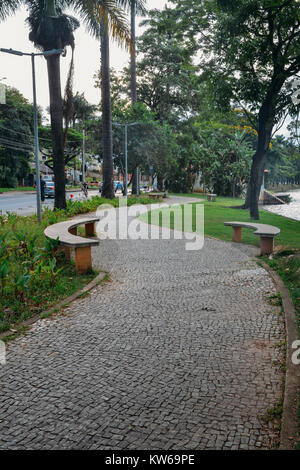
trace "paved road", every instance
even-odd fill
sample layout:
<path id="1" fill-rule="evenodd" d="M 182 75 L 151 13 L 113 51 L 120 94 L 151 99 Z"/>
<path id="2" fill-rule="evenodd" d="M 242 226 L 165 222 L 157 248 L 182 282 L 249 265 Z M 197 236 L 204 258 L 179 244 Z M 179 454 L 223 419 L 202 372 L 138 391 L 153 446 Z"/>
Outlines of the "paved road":
<path id="1" fill-rule="evenodd" d="M 53 320 L 43 320 L 36 323 L 27 336 L 10 343 L 7 355 L 7 364 L 0 369 L 0 448 L 6 449 L 258 449 L 271 447 L 278 432 L 262 421 L 261 416 L 280 399 L 283 374 L 274 363 L 282 358 L 276 344 L 284 338 L 282 319 L 267 297 L 275 291 L 269 275 L 251 259 L 256 249 L 209 239 L 202 250 L 196 252 L 186 251 L 182 240 L 102 241 L 92 254 L 97 267 L 111 272 L 112 281 L 93 290 L 89 296 L 74 302 Z"/>
<path id="2" fill-rule="evenodd" d="M 14 212 L 20 215 L 31 215 L 36 213 L 36 193 L 17 192 L 12 194 L 6 193 L 0 194 L 0 212 L 2 211 L 3 214 L 7 212 Z M 83 199 L 84 197 L 83 192 L 67 192 L 67 198 L 69 198 L 71 194 L 75 195 L 73 199 Z M 44 204 L 43 202 L 43 207 L 53 207 L 53 199 L 49 198 L 46 198 Z M 89 190 L 89 196 L 99 194 L 97 190 Z"/>

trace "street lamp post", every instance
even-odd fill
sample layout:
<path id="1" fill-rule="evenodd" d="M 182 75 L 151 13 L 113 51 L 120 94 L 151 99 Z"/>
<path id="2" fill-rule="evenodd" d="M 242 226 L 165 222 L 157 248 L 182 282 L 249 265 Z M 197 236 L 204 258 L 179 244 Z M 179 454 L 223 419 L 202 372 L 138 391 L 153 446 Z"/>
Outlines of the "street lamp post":
<path id="1" fill-rule="evenodd" d="M 19 56 L 31 56 L 32 70 L 33 96 L 34 123 L 34 147 L 36 170 L 36 176 L 37 198 L 37 213 L 39 223 L 42 219 L 41 202 L 41 195 L 40 176 L 39 153 L 38 125 L 37 111 L 36 92 L 35 66 L 35 56 L 42 56 L 46 57 L 64 52 L 64 49 L 54 49 L 46 51 L 39 53 L 26 53 L 18 51 L 12 49 L 8 49 L 0 48 L 0 51 L 3 52 Z"/>
<path id="2" fill-rule="evenodd" d="M 129 126 L 133 126 L 139 124 L 138 122 L 128 123 L 118 123 L 114 122 L 111 124 L 119 126 L 124 126 L 124 147 L 125 167 L 125 171 L 124 180 L 125 178 L 124 187 L 124 194 L 126 198 L 128 194 L 128 181 L 127 183 L 128 175 L 128 152 L 127 148 L 128 144 L 128 133 L 127 131 Z"/>
<path id="3" fill-rule="evenodd" d="M 85 183 L 85 170 L 86 164 L 85 147 L 85 131 L 83 128 L 82 147 L 82 184 Z"/>

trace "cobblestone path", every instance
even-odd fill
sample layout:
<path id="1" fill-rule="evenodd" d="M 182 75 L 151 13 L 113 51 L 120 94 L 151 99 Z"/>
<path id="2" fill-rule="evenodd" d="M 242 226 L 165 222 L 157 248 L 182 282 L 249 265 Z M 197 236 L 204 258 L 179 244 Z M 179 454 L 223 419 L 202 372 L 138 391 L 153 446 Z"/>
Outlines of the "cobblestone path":
<path id="1" fill-rule="evenodd" d="M 271 279 L 252 259 L 256 249 L 208 239 L 201 251 L 184 251 L 184 241 L 174 240 L 102 241 L 93 254 L 97 265 L 111 273 L 112 281 L 96 288 L 86 297 L 74 302 L 52 320 L 41 320 L 34 325 L 26 337 L 21 337 L 9 344 L 6 366 L 0 366 L 0 448 L 7 449 L 254 449 L 271 447 L 276 433 L 272 425 L 265 425 L 261 416 L 281 399 L 282 373 L 274 363 L 282 358 L 276 344 L 284 338 L 282 318 L 267 298 L 275 292 Z"/>

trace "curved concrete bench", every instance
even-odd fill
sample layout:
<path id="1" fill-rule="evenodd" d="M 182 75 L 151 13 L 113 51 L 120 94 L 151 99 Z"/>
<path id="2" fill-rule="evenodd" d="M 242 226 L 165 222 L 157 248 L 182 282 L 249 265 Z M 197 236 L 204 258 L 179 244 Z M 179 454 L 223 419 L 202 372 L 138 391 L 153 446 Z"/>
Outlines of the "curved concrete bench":
<path id="1" fill-rule="evenodd" d="M 280 229 L 276 227 L 269 225 L 262 224 L 251 222 L 241 222 L 235 221 L 231 222 L 224 222 L 225 226 L 233 226 L 233 242 L 242 242 L 242 227 L 250 228 L 255 230 L 254 235 L 260 236 L 260 243 L 261 255 L 269 254 L 273 252 L 274 248 L 274 240 L 275 236 L 279 235 Z"/>
<path id="2" fill-rule="evenodd" d="M 146 195 L 148 195 L 148 197 L 156 199 L 162 198 L 166 198 L 167 196 L 167 192 L 150 192 Z"/>
<path id="3" fill-rule="evenodd" d="M 61 246 L 61 251 L 63 251 L 67 259 L 70 259 L 71 253 L 71 249 L 75 248 L 75 260 L 76 270 L 79 272 L 86 272 L 92 268 L 91 247 L 94 246 L 99 245 L 99 240 L 92 239 L 90 240 L 77 235 L 77 227 L 84 225 L 85 227 L 85 232 L 86 236 L 95 235 L 95 224 L 100 218 L 83 218 L 81 219 L 75 219 L 54 224 L 47 227 L 44 231 L 45 236 L 50 239 L 54 240 L 58 239 Z"/>

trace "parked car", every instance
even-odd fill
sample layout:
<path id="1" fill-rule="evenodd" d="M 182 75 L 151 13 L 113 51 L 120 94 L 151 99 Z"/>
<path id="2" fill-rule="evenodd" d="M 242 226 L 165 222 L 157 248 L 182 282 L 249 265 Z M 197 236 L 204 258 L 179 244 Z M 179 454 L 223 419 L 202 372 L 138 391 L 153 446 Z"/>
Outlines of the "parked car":
<path id="1" fill-rule="evenodd" d="M 45 181 L 53 182 L 53 174 L 52 176 L 50 175 L 44 175 L 42 179 Z"/>
<path id="2" fill-rule="evenodd" d="M 54 199 L 55 195 L 55 189 L 54 182 L 52 181 L 47 181 L 46 179 L 45 190 L 44 188 L 45 197 L 51 198 L 52 196 Z"/>

